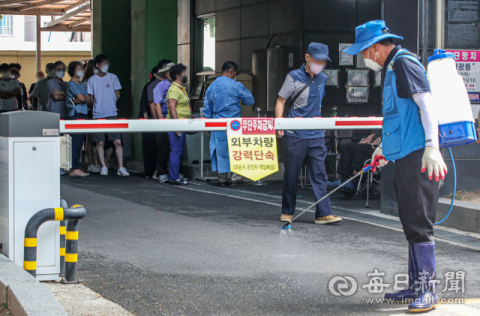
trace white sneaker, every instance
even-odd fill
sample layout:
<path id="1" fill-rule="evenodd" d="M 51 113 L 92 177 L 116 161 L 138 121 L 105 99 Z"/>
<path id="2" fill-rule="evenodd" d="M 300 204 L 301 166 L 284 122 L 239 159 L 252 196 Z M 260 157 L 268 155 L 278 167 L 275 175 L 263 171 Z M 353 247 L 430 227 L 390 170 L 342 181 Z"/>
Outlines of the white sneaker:
<path id="1" fill-rule="evenodd" d="M 169 180 L 168 175 L 166 174 L 162 175 L 160 175 L 158 179 L 159 182 L 162 183 L 167 183 Z"/>
<path id="2" fill-rule="evenodd" d="M 156 170 L 152 177 L 153 180 L 157 181 L 159 179 L 157 175 L 157 171 Z"/>
<path id="3" fill-rule="evenodd" d="M 105 176 L 109 175 L 108 174 L 108 168 L 105 166 L 104 168 L 103 166 L 100 172 L 100 175 Z"/>
<path id="4" fill-rule="evenodd" d="M 92 164 L 88 166 L 87 171 L 89 173 L 99 173 L 101 171 L 101 167 L 100 169 L 99 167 Z"/>
<path id="5" fill-rule="evenodd" d="M 123 168 L 119 168 L 117 172 L 117 175 L 124 176 L 130 176 L 130 175 L 126 169 L 125 167 L 121 167 Z"/>

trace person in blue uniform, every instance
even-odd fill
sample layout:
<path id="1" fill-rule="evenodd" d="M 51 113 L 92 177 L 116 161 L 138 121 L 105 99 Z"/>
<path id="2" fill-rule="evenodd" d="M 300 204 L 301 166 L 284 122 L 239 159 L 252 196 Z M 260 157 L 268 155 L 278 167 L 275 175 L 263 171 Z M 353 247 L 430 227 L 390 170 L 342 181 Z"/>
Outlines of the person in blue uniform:
<path id="1" fill-rule="evenodd" d="M 366 66 L 376 71 L 383 71 L 383 116 L 382 143 L 373 154 L 372 160 L 378 160 L 381 167 L 389 161 L 394 161 L 395 183 L 400 220 L 409 245 L 409 261 L 408 265 L 409 287 L 399 292 L 386 294 L 385 298 L 390 302 L 410 303 L 407 309 L 411 312 L 424 312 L 435 308 L 438 303 L 435 287 L 436 279 L 435 254 L 435 244 L 433 234 L 433 227 L 436 215 L 439 192 L 438 180 L 444 179 L 447 169 L 439 149 L 438 124 L 434 114 L 434 108 L 425 69 L 416 55 L 393 43 L 393 39 L 404 39 L 399 36 L 391 34 L 384 21 L 371 21 L 356 28 L 356 43 L 343 52 L 353 55 L 363 54 Z"/>
<path id="2" fill-rule="evenodd" d="M 295 211 L 299 172 L 305 162 L 314 194 L 317 201 L 327 194 L 327 175 L 325 165 L 327 150 L 325 144 L 325 130 L 319 130 L 280 130 L 276 132 L 278 138 L 283 138 L 284 174 L 281 222 L 291 222 Z M 289 73 L 279 93 L 279 97 L 276 104 L 275 114 L 277 118 L 283 117 L 286 102 L 293 103 L 288 114 L 289 118 L 303 117 L 307 118 L 320 117 L 322 101 L 325 94 L 325 84 L 328 77 L 321 72 L 329 59 L 327 46 L 320 43 L 311 43 L 305 56 L 306 62 L 302 67 Z M 315 224 L 328 224 L 342 222 L 341 218 L 331 214 L 331 201 L 327 198 L 316 205 Z"/>
<path id="3" fill-rule="evenodd" d="M 238 69 L 238 65 L 231 61 L 226 61 L 222 67 L 222 76 L 216 79 L 207 89 L 203 108 L 203 112 L 206 118 L 236 118 L 241 116 L 241 107 L 240 100 L 244 105 L 251 106 L 255 103 L 254 98 L 250 91 L 243 86 L 240 82 L 236 81 L 236 77 Z M 231 182 L 228 182 L 228 174 L 230 171 L 230 166 L 227 137 L 226 132 L 221 132 L 212 132 L 210 144 L 211 162 L 211 167 L 213 172 L 217 171 L 220 186 L 225 186 L 231 183 L 232 186 L 244 185 L 249 183 L 243 181 L 238 174 L 232 173 Z"/>

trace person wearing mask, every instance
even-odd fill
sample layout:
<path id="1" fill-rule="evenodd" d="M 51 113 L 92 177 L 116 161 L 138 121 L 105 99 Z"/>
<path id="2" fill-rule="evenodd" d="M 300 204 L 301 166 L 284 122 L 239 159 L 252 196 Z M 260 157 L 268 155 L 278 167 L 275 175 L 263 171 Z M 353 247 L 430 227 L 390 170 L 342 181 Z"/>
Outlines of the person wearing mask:
<path id="1" fill-rule="evenodd" d="M 90 98 L 87 91 L 87 87 L 80 81 L 84 74 L 83 64 L 77 61 L 72 61 L 68 66 L 68 73 L 71 78 L 67 87 L 67 107 L 69 111 L 68 115 L 71 120 L 77 120 L 79 119 L 84 120 L 88 119 L 88 108 L 87 104 L 90 103 Z M 84 173 L 80 168 L 80 158 L 83 145 L 85 138 L 85 134 L 76 133 L 72 135 L 72 170 L 69 176 L 76 177 L 85 177 L 89 175 L 88 173 Z"/>
<path id="2" fill-rule="evenodd" d="M 60 119 L 68 119 L 68 111 L 66 103 L 66 95 L 67 83 L 62 79 L 65 77 L 66 69 L 66 65 L 62 61 L 58 61 L 54 64 L 55 70 L 55 77 L 48 81 L 48 89 L 49 101 L 47 107 L 47 111 L 57 113 L 60 115 Z"/>
<path id="3" fill-rule="evenodd" d="M 18 73 L 15 75 L 20 85 L 22 92 L 19 102 L 19 110 L 24 109 L 28 109 L 28 96 L 25 84 L 24 83 L 20 81 L 21 76 L 21 72 L 22 66 L 18 63 L 12 63 L 9 65 L 11 69 L 16 69 Z"/>
<path id="4" fill-rule="evenodd" d="M 169 71 L 175 64 L 169 60 L 167 63 L 162 65 L 162 67 L 158 70 L 157 75 L 162 80 L 161 83 L 156 86 L 153 92 L 154 98 L 155 110 L 159 118 L 166 118 L 168 114 L 167 95 L 172 83 L 172 80 Z M 168 170 L 168 164 L 170 149 L 169 137 L 168 132 L 157 133 L 156 139 L 157 143 L 157 170 L 159 175 L 158 179 L 160 183 L 165 183 L 169 181 Z M 179 174 L 180 178 L 183 178 L 182 174 Z"/>
<path id="5" fill-rule="evenodd" d="M 61 61 L 57 61 L 54 65 L 55 73 L 55 77 L 47 82 L 48 94 L 49 100 L 47 106 L 47 111 L 59 114 L 61 119 L 65 120 L 68 119 L 68 111 L 66 103 L 67 93 L 66 91 L 67 87 L 67 83 L 63 79 L 65 75 L 66 71 L 66 65 Z M 60 175 L 66 175 L 67 173 L 64 169 L 60 168 Z"/>
<path id="6" fill-rule="evenodd" d="M 218 78 L 211 84 L 207 90 L 204 102 L 203 111 L 205 118 L 235 118 L 241 116 L 241 107 L 240 100 L 244 105 L 251 106 L 255 103 L 252 93 L 236 80 L 238 65 L 231 61 L 226 61 L 222 67 L 222 76 Z M 230 165 L 227 136 L 225 131 L 220 132 L 212 132 L 210 144 L 211 166 L 213 172 L 217 171 L 220 184 L 223 187 L 228 185 L 228 173 L 231 172 Z M 231 186 L 245 185 L 249 183 L 243 181 L 240 175 L 233 173 L 231 180 Z"/>
<path id="7" fill-rule="evenodd" d="M 87 134 L 86 136 L 85 149 L 88 161 L 87 172 L 90 173 L 100 173 L 101 169 L 101 166 L 95 162 L 97 161 L 96 148 L 96 144 L 92 140 L 94 134 Z M 95 63 L 93 58 L 86 63 L 84 76 L 82 78 L 82 84 L 88 88 L 88 81 L 90 78 L 98 73 L 98 69 L 95 68 Z M 93 114 L 92 110 L 93 106 L 93 99 L 90 99 L 88 104 L 88 120 L 93 120 Z"/>
<path id="8" fill-rule="evenodd" d="M 0 83 L 0 113 L 3 113 L 18 110 L 18 103 L 17 98 L 21 93 L 21 89 L 18 81 L 11 78 L 10 66 L 5 63 L 0 65 L 0 76 L 1 74 Z"/>
<path id="9" fill-rule="evenodd" d="M 55 65 L 52 63 L 48 63 L 45 70 L 46 76 L 45 78 L 37 82 L 33 91 L 31 95 L 32 101 L 32 106 L 33 110 L 46 111 L 47 104 L 49 99 L 48 94 L 48 80 L 55 78 Z"/>
<path id="10" fill-rule="evenodd" d="M 409 259 L 408 265 L 409 287 L 399 292 L 385 294 L 387 300 L 402 303 L 411 302 L 408 307 L 409 312 L 425 312 L 433 309 L 439 304 L 435 288 L 436 280 L 435 246 L 433 225 L 436 217 L 439 194 L 438 180 L 444 180 L 447 169 L 439 148 L 438 122 L 434 112 L 435 106 L 433 102 L 425 69 L 417 56 L 400 46 L 393 43 L 393 39 L 403 39 L 403 37 L 391 34 L 384 21 L 371 21 L 355 28 L 356 37 L 355 44 L 343 52 L 352 55 L 362 53 L 366 66 L 376 71 L 383 71 L 383 114 L 382 143 L 375 151 L 371 159 L 383 166 L 389 160 L 394 161 L 395 184 L 398 203 L 400 221 L 409 245 L 408 253 Z"/>
<path id="11" fill-rule="evenodd" d="M 192 115 L 190 100 L 184 86 L 188 81 L 187 72 L 187 68 L 182 64 L 178 64 L 172 67 L 169 72 L 172 82 L 167 94 L 168 110 L 167 119 L 189 119 Z M 170 150 L 170 183 L 176 185 L 187 185 L 188 181 L 185 179 L 180 177 L 180 170 L 186 142 L 186 134 L 183 132 L 169 132 Z"/>
<path id="12" fill-rule="evenodd" d="M 121 86 L 117 76 L 109 72 L 110 64 L 108 57 L 102 54 L 95 56 L 95 66 L 98 71 L 97 75 L 92 76 L 88 81 L 88 94 L 94 99 L 93 112 L 93 119 L 118 120 L 118 115 L 117 102 L 120 97 Z M 123 150 L 120 133 L 97 133 L 93 135 L 92 141 L 96 142 L 97 153 L 102 167 L 100 174 L 105 176 L 108 175 L 108 169 L 105 163 L 105 152 L 104 147 L 106 139 L 113 141 L 118 162 L 118 168 L 117 175 L 126 176 L 130 176 L 123 164 Z"/>
<path id="13" fill-rule="evenodd" d="M 30 102 L 29 107 L 29 109 L 33 109 L 33 99 L 32 94 L 34 90 L 36 83 L 37 83 L 45 78 L 45 73 L 41 70 L 37 72 L 35 78 L 35 82 L 31 84 L 31 85 L 28 92 L 28 102 Z M 36 108 L 33 110 L 37 110 Z"/>
<path id="14" fill-rule="evenodd" d="M 324 197 L 327 193 L 327 175 L 325 165 L 327 150 L 325 144 L 325 130 L 306 130 L 286 131 L 280 130 L 276 132 L 278 138 L 283 138 L 284 166 L 285 166 L 282 202 L 282 213 L 280 221 L 285 222 L 291 222 L 296 208 L 296 200 L 299 174 L 302 166 L 305 162 L 316 201 Z M 277 118 L 283 117 L 284 110 L 287 99 L 293 100 L 292 104 L 287 117 L 293 118 L 298 117 L 312 118 L 321 116 L 321 110 L 322 100 L 325 94 L 325 85 L 327 78 L 326 74 L 321 73 L 330 59 L 328 55 L 328 47 L 324 44 L 311 42 L 305 55 L 306 63 L 302 67 L 289 73 L 279 93 L 279 97 L 276 104 L 275 114 Z M 331 214 L 331 201 L 327 198 L 316 205 L 315 224 L 328 224 L 342 222 L 341 218 Z"/>
<path id="15" fill-rule="evenodd" d="M 156 133 L 142 133 L 142 147 L 145 176 L 148 179 L 158 180 L 157 173 L 157 154 Z M 155 66 L 150 73 L 151 77 L 150 81 L 144 86 L 141 97 L 139 119 L 158 119 L 155 109 L 153 99 L 153 92 L 155 88 L 161 81 L 158 77 L 157 72 L 160 67 Z"/>
<path id="16" fill-rule="evenodd" d="M 21 89 L 21 93 L 17 97 L 18 110 L 24 110 L 23 103 L 23 92 L 22 87 L 18 79 L 19 75 L 19 73 L 17 69 L 15 68 L 10 68 L 10 78 L 13 80 L 17 81 L 19 84 Z"/>

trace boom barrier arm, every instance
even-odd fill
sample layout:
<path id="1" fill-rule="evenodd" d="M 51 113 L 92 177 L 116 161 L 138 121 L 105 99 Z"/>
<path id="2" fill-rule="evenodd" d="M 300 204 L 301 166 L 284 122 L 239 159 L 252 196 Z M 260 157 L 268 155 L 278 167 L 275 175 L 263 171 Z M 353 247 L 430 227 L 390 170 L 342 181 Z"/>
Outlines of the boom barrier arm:
<path id="1" fill-rule="evenodd" d="M 148 132 L 190 132 L 223 131 L 227 131 L 227 119 L 181 119 L 169 120 L 165 119 L 151 120 L 142 119 L 134 120 L 118 119 L 120 120 L 60 120 L 60 133 L 70 134 L 75 133 L 112 133 L 116 132 L 125 133 Z M 320 129 L 329 130 L 352 129 L 382 129 L 383 117 L 357 117 L 341 118 L 337 117 L 329 118 L 322 118 L 279 118 L 275 119 L 275 130 L 313 130 Z"/>

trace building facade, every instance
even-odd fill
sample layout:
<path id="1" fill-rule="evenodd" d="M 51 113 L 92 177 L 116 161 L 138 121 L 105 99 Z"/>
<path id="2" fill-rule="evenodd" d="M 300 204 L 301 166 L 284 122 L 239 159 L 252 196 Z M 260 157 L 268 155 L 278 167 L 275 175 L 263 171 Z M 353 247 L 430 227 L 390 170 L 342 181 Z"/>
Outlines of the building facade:
<path id="1" fill-rule="evenodd" d="M 229 60 L 238 63 L 243 74 L 252 75 L 253 91 L 263 114 L 273 115 L 272 101 L 276 96 L 275 91 L 287 72 L 298 67 L 304 62 L 304 56 L 309 43 L 313 41 L 329 45 L 332 62 L 328 66 L 331 81 L 327 87 L 321 116 L 381 116 L 381 91 L 378 74 L 366 69 L 360 56 L 349 59 L 340 52 L 345 46 L 354 42 L 356 26 L 371 20 L 384 19 L 393 33 L 401 35 L 406 39 L 397 43 L 422 57 L 424 64 L 435 48 L 442 46 L 449 49 L 478 50 L 480 46 L 479 1 L 433 0 L 346 0 L 342 1 L 320 0 L 144 0 L 95 0 L 93 18 L 94 54 L 101 52 L 113 57 L 112 71 L 118 73 L 126 92 L 130 96 L 128 109 L 122 114 L 133 117 L 138 115 L 141 91 L 148 78 L 148 72 L 160 59 L 167 58 L 186 64 L 190 72 L 188 88 L 194 95 L 198 91 L 199 83 L 205 79 L 205 72 L 219 72 L 223 62 Z M 480 183 L 472 171 L 480 167 L 480 147 L 473 144 L 453 149 L 458 175 L 458 189 L 474 190 L 480 188 Z M 391 163 L 383 172 L 382 207 L 386 209 L 396 209 L 395 196 L 391 180 L 393 176 Z M 450 194 L 453 187 L 453 176 L 448 176 L 441 190 L 442 195 Z M 133 159 L 140 161 L 140 140 L 135 137 Z M 472 103 L 472 110 L 476 118 L 478 112 L 478 106 Z M 451 161 L 446 154 L 447 163 L 452 171 Z M 267 69 L 260 69 L 266 63 Z"/>

